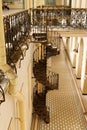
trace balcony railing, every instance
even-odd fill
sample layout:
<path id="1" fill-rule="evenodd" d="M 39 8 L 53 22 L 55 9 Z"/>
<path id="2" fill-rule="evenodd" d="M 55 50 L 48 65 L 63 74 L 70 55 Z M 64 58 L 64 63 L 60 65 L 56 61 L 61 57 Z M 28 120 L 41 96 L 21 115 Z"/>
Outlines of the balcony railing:
<path id="1" fill-rule="evenodd" d="M 28 10 L 24 10 L 26 11 L 19 12 L 11 15 L 9 15 L 3 18 L 4 22 L 4 26 L 5 38 L 6 51 L 7 61 L 8 64 L 15 68 L 16 71 L 15 63 L 20 59 L 23 59 L 24 57 L 24 53 L 23 55 L 24 48 L 27 49 L 28 49 L 28 47 L 27 38 L 29 37 L 30 25 L 30 16 L 28 12 Z"/>
<path id="2" fill-rule="evenodd" d="M 77 29 L 87 29 L 87 9 L 79 8 L 68 8 L 64 7 L 66 8 L 63 7 L 59 8 L 61 7 L 53 8 L 44 8 L 40 7 L 42 8 L 32 8 L 31 11 L 31 15 L 32 17 L 30 18 L 35 18 L 30 21 L 33 21 L 33 25 L 36 26 L 36 25 L 35 23 L 40 23 L 38 24 L 37 24 L 37 26 L 44 24 L 51 27 L 52 26 L 58 26 L 56 27 L 60 29 L 61 28 Z M 37 21 L 37 22 L 34 21 L 34 19 Z"/>

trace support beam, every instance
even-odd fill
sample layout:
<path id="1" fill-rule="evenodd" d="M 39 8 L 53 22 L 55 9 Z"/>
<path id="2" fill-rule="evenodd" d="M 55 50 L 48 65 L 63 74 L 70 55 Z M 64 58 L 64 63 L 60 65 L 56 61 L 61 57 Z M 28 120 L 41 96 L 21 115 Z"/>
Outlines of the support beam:
<path id="1" fill-rule="evenodd" d="M 83 30 L 79 29 L 80 30 L 74 29 L 76 30 L 72 29 L 74 30 L 66 29 L 68 30 L 64 29 L 59 30 L 61 29 L 56 29 L 56 28 L 52 30 L 49 30 L 49 34 L 50 33 L 54 31 L 55 33 L 55 31 L 59 33 L 61 37 L 87 37 L 87 30 Z M 56 36 L 55 35 L 55 37 L 56 37 Z"/>

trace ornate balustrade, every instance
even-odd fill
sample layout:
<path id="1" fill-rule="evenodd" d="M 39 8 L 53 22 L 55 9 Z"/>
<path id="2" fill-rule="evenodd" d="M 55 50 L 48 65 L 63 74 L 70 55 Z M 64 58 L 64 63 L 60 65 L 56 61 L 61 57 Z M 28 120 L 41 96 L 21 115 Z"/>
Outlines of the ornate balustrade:
<path id="1" fill-rule="evenodd" d="M 81 8 L 82 9 L 78 8 L 70 8 L 66 7 L 68 8 L 60 7 L 54 8 L 52 7 L 48 8 L 44 8 L 40 7 L 42 8 L 32 8 L 31 11 L 31 15 L 32 17 L 30 18 L 35 18 L 35 20 L 33 19 L 30 20 L 33 21 L 33 25 L 36 26 L 35 21 L 37 21 L 37 23 L 40 23 L 36 25 L 38 26 L 44 24 L 51 27 L 53 26 L 57 26 L 58 28 L 62 28 L 77 29 L 87 29 L 87 9 Z"/>
<path id="2" fill-rule="evenodd" d="M 30 16 L 28 12 L 28 10 L 24 10 L 26 11 L 19 12 L 11 15 L 9 15 L 3 18 L 4 24 L 5 40 L 6 49 L 7 63 L 13 67 L 15 68 L 15 72 L 16 70 L 15 64 L 19 59 L 23 59 L 24 57 L 24 50 L 27 49 L 28 49 L 28 47 L 27 38 L 29 37 L 30 25 Z"/>

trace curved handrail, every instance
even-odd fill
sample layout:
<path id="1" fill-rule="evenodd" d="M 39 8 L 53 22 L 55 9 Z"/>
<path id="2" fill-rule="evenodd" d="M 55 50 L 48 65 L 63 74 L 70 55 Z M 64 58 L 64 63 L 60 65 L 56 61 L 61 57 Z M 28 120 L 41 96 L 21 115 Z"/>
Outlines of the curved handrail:
<path id="1" fill-rule="evenodd" d="M 65 28 L 69 27 L 70 28 L 71 26 L 71 29 L 76 29 L 74 28 L 79 29 L 87 29 L 87 18 L 86 20 L 87 14 L 87 8 L 67 8 L 63 7 L 65 8 L 33 8 L 31 9 L 34 15 L 34 17 L 38 17 L 38 16 L 42 18 L 42 21 L 45 21 L 46 25 L 49 26 L 58 26 L 60 28 Z M 43 14 L 43 18 L 42 16 L 41 14 Z M 38 14 L 40 15 L 37 15 Z M 39 24 L 38 25 L 39 27 Z"/>

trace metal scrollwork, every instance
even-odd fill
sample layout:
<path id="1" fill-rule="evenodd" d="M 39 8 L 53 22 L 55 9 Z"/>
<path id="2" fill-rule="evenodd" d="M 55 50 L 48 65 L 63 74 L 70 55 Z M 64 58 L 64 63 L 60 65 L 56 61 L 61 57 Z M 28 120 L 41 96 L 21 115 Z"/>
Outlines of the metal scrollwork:
<path id="1" fill-rule="evenodd" d="M 33 14 L 32 16 L 33 22 L 33 26 L 37 26 L 35 25 L 39 26 L 40 23 L 40 25 L 43 24 L 43 20 L 45 24 L 46 22 L 46 25 L 51 27 L 52 26 L 57 26 L 59 28 L 66 28 L 71 27 L 71 29 L 87 29 L 87 10 L 85 9 L 72 8 L 64 7 L 59 7 L 51 8 L 53 7 L 49 8 L 51 7 L 45 8 L 46 7 L 42 8 L 39 8 L 31 9 L 31 14 Z"/>

